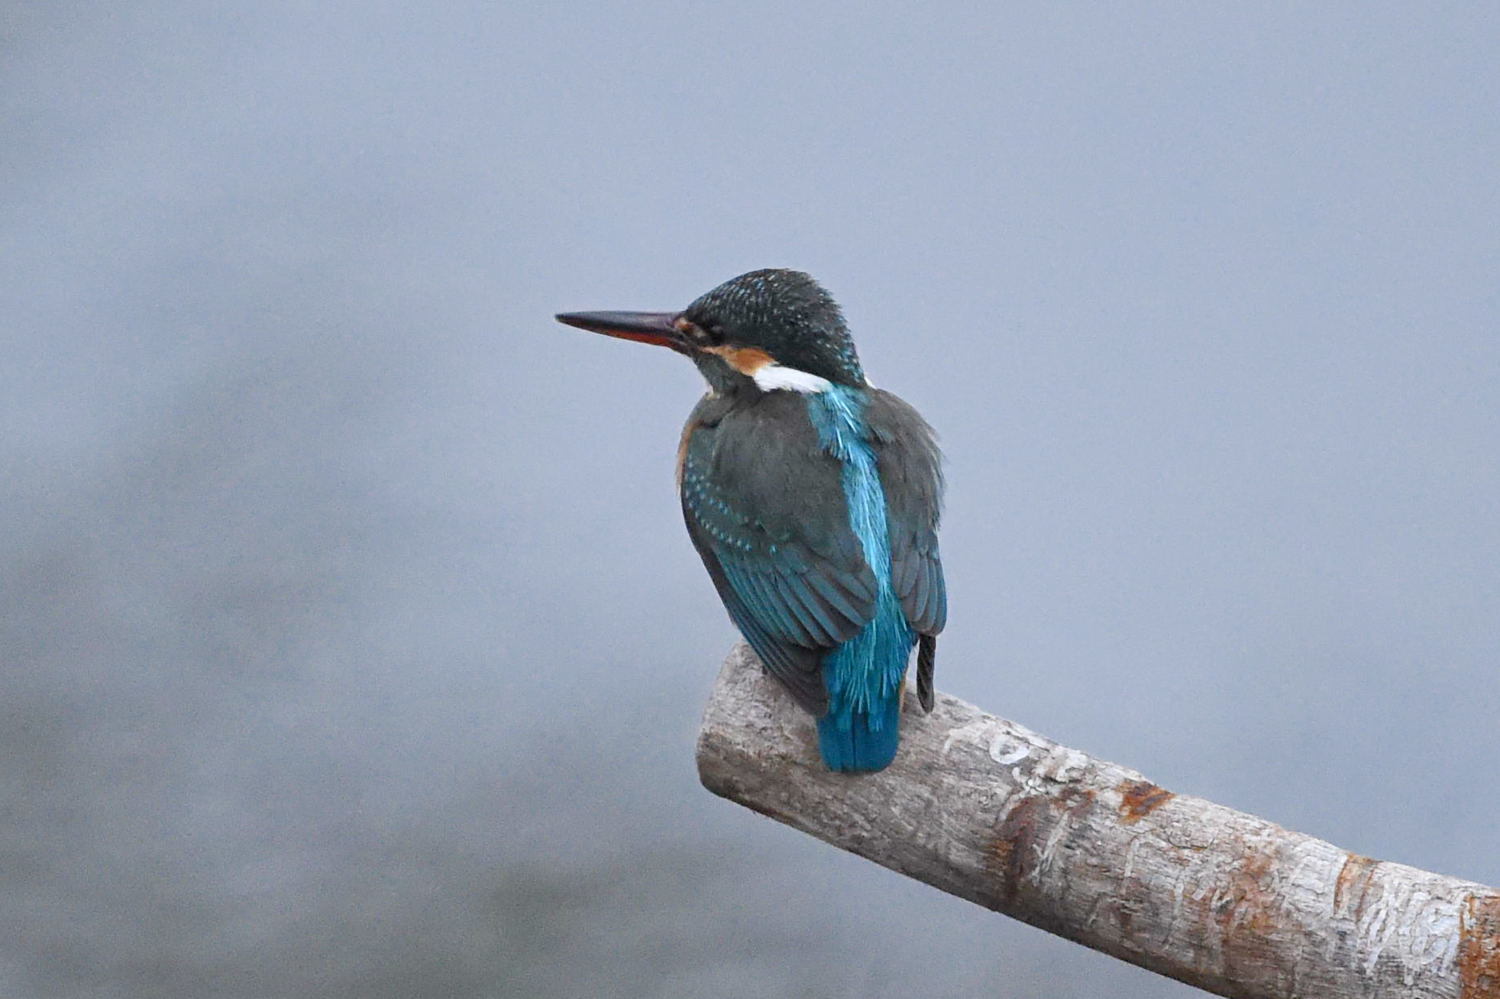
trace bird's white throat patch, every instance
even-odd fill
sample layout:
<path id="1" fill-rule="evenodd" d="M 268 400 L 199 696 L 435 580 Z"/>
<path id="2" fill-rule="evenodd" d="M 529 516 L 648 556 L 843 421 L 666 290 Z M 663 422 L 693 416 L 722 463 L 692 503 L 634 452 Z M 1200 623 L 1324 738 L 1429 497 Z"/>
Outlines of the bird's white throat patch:
<path id="1" fill-rule="evenodd" d="M 782 366 L 773 362 L 759 367 L 752 376 L 755 383 L 762 391 L 767 392 L 782 389 L 808 394 L 822 393 L 831 387 L 830 381 L 822 377 L 799 369 Z"/>
<path id="2" fill-rule="evenodd" d="M 781 389 L 794 391 L 805 394 L 814 394 L 826 391 L 832 385 L 829 380 L 802 370 L 781 365 L 768 353 L 761 348 L 724 346 L 700 348 L 706 352 L 718 355 L 733 369 L 751 378 L 762 392 L 768 392 Z"/>

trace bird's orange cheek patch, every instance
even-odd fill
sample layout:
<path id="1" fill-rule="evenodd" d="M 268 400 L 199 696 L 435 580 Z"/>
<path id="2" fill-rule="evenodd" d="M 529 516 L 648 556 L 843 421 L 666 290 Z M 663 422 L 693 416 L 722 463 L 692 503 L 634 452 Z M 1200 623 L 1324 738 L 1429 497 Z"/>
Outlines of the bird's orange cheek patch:
<path id="1" fill-rule="evenodd" d="M 756 348 L 737 348 L 725 346 L 705 348 L 705 349 L 724 358 L 728 365 L 745 376 L 753 377 L 755 373 L 768 365 L 775 363 L 773 357 L 763 350 Z"/>

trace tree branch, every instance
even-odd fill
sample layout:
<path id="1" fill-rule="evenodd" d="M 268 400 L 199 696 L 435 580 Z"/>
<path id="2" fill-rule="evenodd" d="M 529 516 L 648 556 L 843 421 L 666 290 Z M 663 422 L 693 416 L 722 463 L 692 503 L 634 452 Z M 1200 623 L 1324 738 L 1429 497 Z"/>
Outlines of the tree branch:
<path id="1" fill-rule="evenodd" d="M 813 723 L 762 671 L 752 651 L 740 644 L 729 654 L 708 706 L 696 751 L 701 780 L 711 791 L 918 880 L 1100 951 L 1221 995 L 1246 999 L 1403 997 L 1407 999 L 1500 999 L 1500 894 L 1492 888 L 1350 853 L 1244 813 L 1158 787 L 1132 770 L 1090 757 L 944 694 L 925 718 L 909 698 L 895 764 L 879 774 L 850 776 L 828 772 L 819 760 Z"/>

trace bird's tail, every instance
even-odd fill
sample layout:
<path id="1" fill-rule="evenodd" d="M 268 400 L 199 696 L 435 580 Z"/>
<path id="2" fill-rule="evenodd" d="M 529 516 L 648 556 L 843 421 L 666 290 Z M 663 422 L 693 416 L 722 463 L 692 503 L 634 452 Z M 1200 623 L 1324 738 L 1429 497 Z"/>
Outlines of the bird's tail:
<path id="1" fill-rule="evenodd" d="M 896 753 L 899 741 L 900 687 L 870 711 L 856 710 L 844 714 L 831 711 L 817 721 L 820 752 L 824 762 L 832 771 L 879 771 L 890 764 Z"/>

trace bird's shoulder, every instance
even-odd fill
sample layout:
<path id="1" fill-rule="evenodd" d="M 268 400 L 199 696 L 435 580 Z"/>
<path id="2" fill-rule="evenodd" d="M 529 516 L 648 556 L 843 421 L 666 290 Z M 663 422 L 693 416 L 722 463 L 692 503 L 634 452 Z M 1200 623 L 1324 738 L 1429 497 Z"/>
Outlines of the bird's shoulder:
<path id="1" fill-rule="evenodd" d="M 701 525 L 724 531 L 758 549 L 772 545 L 789 545 L 853 571 L 863 563 L 863 554 L 849 528 L 840 462 L 822 449 L 803 396 L 789 392 L 774 392 L 750 398 L 705 397 L 694 410 L 681 447 L 680 486 L 686 514 Z"/>
<path id="2" fill-rule="evenodd" d="M 876 445 L 893 446 L 901 450 L 913 452 L 915 456 L 936 467 L 940 466 L 941 456 L 935 431 L 912 405 L 890 391 L 873 387 L 868 390 L 865 412 L 865 422 Z"/>

